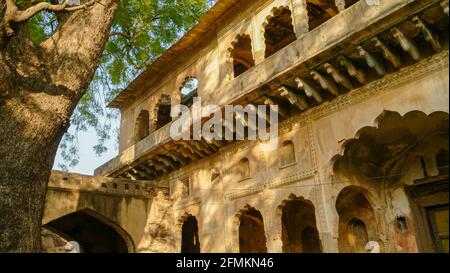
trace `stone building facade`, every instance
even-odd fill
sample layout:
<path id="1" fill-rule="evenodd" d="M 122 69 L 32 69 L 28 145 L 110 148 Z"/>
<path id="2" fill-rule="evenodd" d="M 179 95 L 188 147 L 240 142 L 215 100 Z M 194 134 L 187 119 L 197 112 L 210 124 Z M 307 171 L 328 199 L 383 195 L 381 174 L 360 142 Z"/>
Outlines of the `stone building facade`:
<path id="1" fill-rule="evenodd" d="M 436 0 L 219 0 L 197 25 L 152 64 L 109 105 L 121 111 L 120 152 L 118 156 L 95 171 L 95 177 L 81 177 L 73 174 L 53 173 L 43 223 L 45 228 L 79 242 L 82 250 L 93 235 L 78 235 L 91 219 L 103 223 L 118 237 L 116 246 L 108 245 L 98 251 L 162 252 L 448 252 L 448 118 L 449 108 L 448 43 L 448 1 Z M 273 151 L 261 151 L 261 141 L 174 140 L 170 136 L 171 125 L 175 120 L 170 115 L 171 106 L 181 104 L 191 107 L 193 97 L 201 97 L 203 105 L 279 105 L 279 147 Z"/>

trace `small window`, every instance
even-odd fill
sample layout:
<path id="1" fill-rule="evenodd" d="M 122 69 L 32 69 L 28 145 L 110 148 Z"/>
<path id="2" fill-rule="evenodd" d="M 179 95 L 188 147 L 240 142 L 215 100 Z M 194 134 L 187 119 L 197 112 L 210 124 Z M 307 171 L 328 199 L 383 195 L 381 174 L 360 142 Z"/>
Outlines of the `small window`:
<path id="1" fill-rule="evenodd" d="M 171 122 L 172 120 L 170 115 L 171 111 L 171 100 L 170 96 L 166 95 L 163 95 L 159 101 L 157 107 L 157 111 L 156 130 L 157 130 L 163 127 Z"/>
<path id="2" fill-rule="evenodd" d="M 439 175 L 448 175 L 449 173 L 449 151 L 446 149 L 441 149 L 436 155 L 435 157 L 436 165 L 437 166 Z"/>
<path id="3" fill-rule="evenodd" d="M 250 163 L 248 159 L 246 158 L 244 158 L 239 161 L 239 162 L 237 170 L 237 174 L 239 178 L 239 180 L 244 180 L 250 178 Z"/>
<path id="4" fill-rule="evenodd" d="M 255 65 L 252 50 L 252 43 L 251 39 L 249 35 L 243 34 L 245 35 L 238 35 L 235 42 L 234 41 L 230 50 L 233 61 L 233 65 L 234 77 L 236 77 L 243 73 Z"/>
<path id="5" fill-rule="evenodd" d="M 135 190 L 140 190 L 140 186 L 137 184 L 135 184 Z"/>
<path id="6" fill-rule="evenodd" d="M 117 183 L 113 183 L 113 189 L 118 189 L 118 184 Z"/>
<path id="7" fill-rule="evenodd" d="M 265 31 L 264 33 L 266 50 L 265 53 L 265 57 L 267 58 L 286 46 L 296 40 L 296 37 L 292 23 L 292 19 L 291 12 L 288 7 L 282 7 L 278 8 L 273 8 L 273 16 L 268 19 L 265 26 Z"/>
<path id="8" fill-rule="evenodd" d="M 194 97 L 198 97 L 198 80 L 194 77 L 189 76 L 185 79 L 180 90 L 181 94 L 181 104 L 190 107 L 192 106 Z"/>
<path id="9" fill-rule="evenodd" d="M 309 20 L 309 29 L 310 31 L 316 28 L 324 23 L 334 16 L 338 13 L 338 9 L 335 5 L 334 0 L 318 1 L 311 0 L 307 0 L 307 9 Z"/>
<path id="10" fill-rule="evenodd" d="M 149 115 L 148 111 L 144 110 L 142 110 L 138 116 L 135 127 L 135 143 L 137 143 L 145 138 L 149 135 Z"/>
<path id="11" fill-rule="evenodd" d="M 291 165 L 295 163 L 296 161 L 295 152 L 295 148 L 294 144 L 290 141 L 287 141 L 283 143 L 280 150 L 280 166 L 283 167 Z"/>
<path id="12" fill-rule="evenodd" d="M 130 189 L 129 184 L 125 184 L 124 186 L 126 188 L 124 189 L 128 191 Z"/>

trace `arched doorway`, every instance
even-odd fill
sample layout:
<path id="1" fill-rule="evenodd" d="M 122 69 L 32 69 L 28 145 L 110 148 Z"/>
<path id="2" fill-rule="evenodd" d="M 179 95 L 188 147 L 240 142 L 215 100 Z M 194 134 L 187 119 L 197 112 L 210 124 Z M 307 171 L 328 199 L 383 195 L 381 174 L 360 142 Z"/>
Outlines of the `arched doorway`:
<path id="1" fill-rule="evenodd" d="M 321 253 L 322 249 L 319 234 L 316 225 L 315 209 L 312 202 L 299 198 L 292 198 L 292 200 L 288 201 L 282 210 L 282 230 L 283 252 L 286 253 Z"/>
<path id="2" fill-rule="evenodd" d="M 82 253 L 126 253 L 134 251 L 134 246 L 130 236 L 120 227 L 101 215 L 91 210 L 82 210 L 67 215 L 52 221 L 43 227 L 52 230 L 70 241 L 76 241 L 80 246 Z"/>
<path id="3" fill-rule="evenodd" d="M 235 41 L 232 44 L 232 48 L 229 49 L 233 61 L 233 65 L 234 77 L 237 77 L 255 65 L 252 49 L 252 42 L 250 36 L 246 34 L 242 34 L 237 36 Z"/>
<path id="4" fill-rule="evenodd" d="M 307 7 L 307 11 L 309 19 L 308 26 L 309 24 L 309 31 L 313 30 L 333 17 L 338 14 L 338 10 L 334 2 L 335 1 L 318 1 L 306 0 Z M 347 7 L 347 2 L 346 5 Z"/>
<path id="5" fill-rule="evenodd" d="M 240 253 L 267 253 L 266 238 L 264 228 L 264 224 L 262 214 L 254 208 L 250 207 L 242 213 L 240 217 L 239 230 L 239 249 Z"/>
<path id="6" fill-rule="evenodd" d="M 190 215 L 189 215 L 184 222 L 182 226 L 182 236 L 181 253 L 200 253 L 200 244 L 198 232 L 198 224 L 197 220 L 194 216 Z"/>
<path id="7" fill-rule="evenodd" d="M 340 216 L 339 233 L 340 250 L 344 252 L 361 252 L 364 241 L 380 241 L 375 231 L 374 214 L 373 206 L 377 206 L 376 214 L 379 231 L 383 230 L 386 239 L 382 239 L 384 251 L 397 252 L 447 252 L 448 246 L 448 221 L 439 215 L 448 215 L 448 141 L 448 113 L 442 112 L 424 113 L 420 111 L 412 111 L 403 115 L 392 111 L 385 111 L 375 119 L 375 126 L 367 126 L 359 129 L 354 138 L 345 140 L 341 154 L 333 158 L 333 171 L 336 181 L 356 185 L 342 190 L 336 202 L 336 208 Z M 364 228 L 367 232 L 367 240 L 365 234 Z"/>
<path id="8" fill-rule="evenodd" d="M 345 253 L 362 253 L 366 252 L 366 244 L 370 241 L 378 241 L 376 229 L 375 215 L 372 207 L 368 200 L 363 193 L 364 189 L 355 186 L 351 186 L 342 190 L 337 199 L 336 203 L 336 207 L 339 217 L 339 236 L 338 240 L 339 246 L 339 251 Z"/>

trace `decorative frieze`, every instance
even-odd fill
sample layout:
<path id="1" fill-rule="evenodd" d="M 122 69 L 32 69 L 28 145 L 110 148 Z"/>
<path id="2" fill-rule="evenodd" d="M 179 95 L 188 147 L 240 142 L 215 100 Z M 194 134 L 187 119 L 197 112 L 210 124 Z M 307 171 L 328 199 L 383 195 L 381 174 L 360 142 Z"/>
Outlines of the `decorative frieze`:
<path id="1" fill-rule="evenodd" d="M 284 186 L 298 182 L 305 179 L 312 178 L 316 174 L 316 170 L 310 170 L 301 172 L 285 177 L 277 178 L 270 182 L 260 185 L 228 193 L 225 194 L 225 199 L 232 200 L 259 193 L 264 191 L 266 189 L 272 189 Z M 314 186 L 313 184 L 310 186 Z"/>

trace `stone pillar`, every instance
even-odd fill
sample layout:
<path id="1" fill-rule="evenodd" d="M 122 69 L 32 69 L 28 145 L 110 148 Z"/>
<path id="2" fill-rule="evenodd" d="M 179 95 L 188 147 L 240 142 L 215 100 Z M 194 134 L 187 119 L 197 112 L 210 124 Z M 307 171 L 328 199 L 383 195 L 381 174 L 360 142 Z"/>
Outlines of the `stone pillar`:
<path id="1" fill-rule="evenodd" d="M 283 245 L 281 236 L 281 232 L 280 234 L 272 234 L 270 239 L 269 237 L 267 243 L 267 247 L 268 253 L 283 253 L 283 248 L 282 250 Z"/>
<path id="2" fill-rule="evenodd" d="M 328 175 L 328 169 L 323 169 L 321 174 L 319 174 L 325 181 L 324 185 L 318 186 L 317 202 L 320 202 L 316 209 L 316 216 L 317 226 L 321 240 L 322 244 L 322 249 L 324 253 L 339 253 L 338 238 L 339 216 L 336 210 L 335 206 L 336 198 L 332 195 L 333 189 L 332 185 L 333 181 L 332 176 Z M 318 176 L 316 181 L 318 184 L 321 180 Z"/>
<path id="3" fill-rule="evenodd" d="M 266 229 L 267 249 L 268 253 L 283 253 L 283 248 L 282 250 L 283 245 L 282 238 L 281 219 L 281 215 L 277 215 L 276 211 L 275 213 L 272 214 L 273 216 L 270 222 L 268 220 L 267 231 Z"/>
<path id="4" fill-rule="evenodd" d="M 252 20 L 252 24 L 251 26 L 253 34 L 252 37 L 253 38 L 252 43 L 252 48 L 254 57 L 255 65 L 256 65 L 264 61 L 265 57 L 265 44 L 264 29 L 264 25 L 259 25 L 255 15 Z"/>
<path id="5" fill-rule="evenodd" d="M 292 13 L 294 30 L 296 34 L 297 38 L 301 37 L 303 34 L 308 32 L 309 30 L 309 23 L 308 25 L 309 19 L 308 14 L 306 6 L 306 0 L 291 0 L 292 2 L 292 9 L 293 7 Z"/>
<path id="6" fill-rule="evenodd" d="M 322 204 L 316 208 L 316 218 L 317 226 L 322 245 L 322 249 L 324 253 L 339 253 L 338 242 L 338 233 L 339 217 L 334 207 L 330 202 L 330 198 L 324 198 Z"/>
<path id="7" fill-rule="evenodd" d="M 340 13 L 341 12 L 344 10 L 345 10 L 345 0 L 335 0 L 335 5 Z"/>

